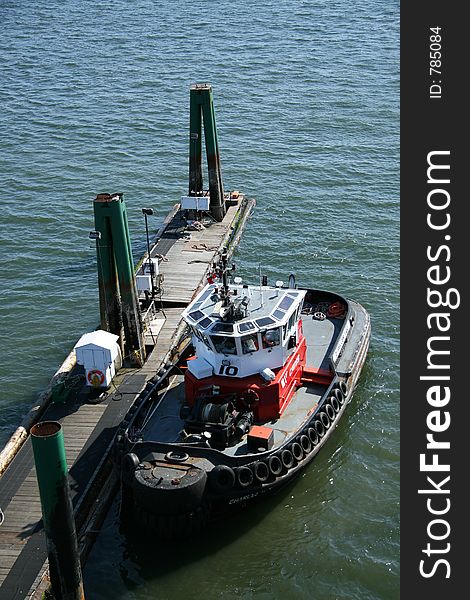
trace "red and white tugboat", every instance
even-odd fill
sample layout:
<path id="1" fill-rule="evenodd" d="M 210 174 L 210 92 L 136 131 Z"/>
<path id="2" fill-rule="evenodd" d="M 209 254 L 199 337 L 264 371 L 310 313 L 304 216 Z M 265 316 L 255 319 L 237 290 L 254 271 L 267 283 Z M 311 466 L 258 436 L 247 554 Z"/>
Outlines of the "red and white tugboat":
<path id="1" fill-rule="evenodd" d="M 142 405 L 125 431 L 121 431 L 118 444 L 123 484 L 123 498 L 147 525 L 166 536 L 185 535 L 210 519 L 274 492 L 298 474 L 314 457 L 332 433 L 350 400 L 367 353 L 370 336 L 370 319 L 364 308 L 357 303 L 333 293 L 309 289 L 297 289 L 292 275 L 287 286 L 280 281 L 270 287 L 265 280 L 256 285 L 246 285 L 236 276 L 230 284 L 226 257 L 222 255 L 218 268 L 208 284 L 182 313 L 191 330 L 193 355 L 169 376 L 168 383 L 152 401 Z"/>

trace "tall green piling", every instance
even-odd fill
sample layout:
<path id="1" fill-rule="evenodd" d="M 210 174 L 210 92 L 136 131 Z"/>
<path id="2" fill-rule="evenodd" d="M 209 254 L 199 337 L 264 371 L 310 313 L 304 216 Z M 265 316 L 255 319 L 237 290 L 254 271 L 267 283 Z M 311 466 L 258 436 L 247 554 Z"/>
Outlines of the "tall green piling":
<path id="1" fill-rule="evenodd" d="M 132 364 L 142 365 L 145 358 L 145 346 L 143 336 L 143 329 L 135 281 L 131 244 L 128 226 L 127 214 L 123 195 L 124 194 L 99 194 L 94 201 L 95 230 L 101 232 L 101 238 L 97 240 L 98 276 L 100 304 L 101 325 L 102 329 L 120 336 L 123 355 L 128 357 Z"/>
<path id="2" fill-rule="evenodd" d="M 190 139 L 189 168 L 189 195 L 201 195 L 203 191 L 202 160 L 202 116 L 201 105 L 199 101 L 199 95 L 193 85 L 190 89 Z"/>
<path id="3" fill-rule="evenodd" d="M 45 421 L 32 426 L 31 436 L 42 509 L 44 528 L 46 537 L 51 585 L 52 592 L 55 600 L 84 600 L 84 594 L 80 561 L 77 539 L 68 479 L 68 474 L 62 428 L 59 422 Z"/>
<path id="4" fill-rule="evenodd" d="M 208 84 L 195 84 L 190 87 L 190 144 L 189 167 L 189 195 L 202 195 L 203 191 L 202 164 L 202 122 L 204 126 L 205 141 L 208 171 L 210 202 L 210 212 L 217 221 L 222 221 L 226 212 L 220 157 L 215 118 L 212 87 Z"/>
<path id="5" fill-rule="evenodd" d="M 97 252 L 97 262 L 101 329 L 119 335 L 123 343 L 121 300 L 119 292 L 118 279 L 114 254 L 110 210 L 111 194 L 98 194 L 94 202 L 94 212 L 95 228 L 102 236 L 96 240 Z"/>

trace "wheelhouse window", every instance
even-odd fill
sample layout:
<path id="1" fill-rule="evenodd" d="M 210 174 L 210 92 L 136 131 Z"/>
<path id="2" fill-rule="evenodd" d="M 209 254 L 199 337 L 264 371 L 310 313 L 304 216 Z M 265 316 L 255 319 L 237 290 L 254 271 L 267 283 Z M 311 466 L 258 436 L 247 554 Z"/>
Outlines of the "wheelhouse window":
<path id="1" fill-rule="evenodd" d="M 294 325 L 296 321 L 296 313 L 294 312 L 290 317 L 288 323 L 288 330 L 291 330 Z"/>
<path id="2" fill-rule="evenodd" d="M 204 328 L 206 330 L 213 321 L 209 318 L 207 317 L 203 319 L 198 323 L 198 326 Z"/>
<path id="3" fill-rule="evenodd" d="M 241 339 L 241 346 L 243 354 L 248 354 L 253 352 L 258 351 L 259 347 L 258 338 L 257 334 L 251 334 L 249 335 L 243 336 L 239 339 Z"/>
<path id="4" fill-rule="evenodd" d="M 262 344 L 264 349 L 272 348 L 280 344 L 281 337 L 280 334 L 280 328 L 276 328 L 274 329 L 270 329 L 262 333 Z"/>
<path id="5" fill-rule="evenodd" d="M 198 310 L 192 312 L 188 315 L 191 320 L 196 321 L 203 318 L 205 316 L 204 313 Z"/>
<path id="6" fill-rule="evenodd" d="M 240 332 L 244 332 L 249 331 L 255 329 L 255 327 L 254 323 L 250 322 L 246 322 L 238 325 L 238 328 Z"/>
<path id="7" fill-rule="evenodd" d="M 260 327 L 264 327 L 268 325 L 274 324 L 276 322 L 270 317 L 265 317 L 258 319 L 255 321 L 258 326 Z"/>
<path id="8" fill-rule="evenodd" d="M 217 322 L 213 325 L 212 330 L 212 332 L 216 332 L 231 333 L 233 332 L 233 325 L 228 323 L 218 322 Z"/>
<path id="9" fill-rule="evenodd" d="M 211 340 L 217 353 L 225 354 L 236 355 L 237 353 L 235 338 L 226 336 L 218 336 L 211 335 Z"/>
<path id="10" fill-rule="evenodd" d="M 293 303 L 295 299 L 295 298 L 289 296 L 285 296 L 280 303 L 278 307 L 280 309 L 287 311 L 288 309 Z"/>

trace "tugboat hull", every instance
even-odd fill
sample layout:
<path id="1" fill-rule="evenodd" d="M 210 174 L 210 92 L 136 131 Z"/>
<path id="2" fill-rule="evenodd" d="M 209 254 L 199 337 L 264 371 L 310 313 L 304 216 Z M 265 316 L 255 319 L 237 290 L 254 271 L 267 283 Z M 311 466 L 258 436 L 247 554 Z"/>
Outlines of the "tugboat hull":
<path id="1" fill-rule="evenodd" d="M 155 408 L 143 403 L 134 414 L 131 422 L 118 436 L 114 455 L 122 473 L 123 497 L 128 512 L 163 537 L 177 537 L 198 530 L 211 520 L 275 493 L 293 479 L 310 463 L 332 434 L 350 402 L 367 354 L 371 332 L 369 315 L 359 304 L 329 293 L 307 289 L 301 323 L 307 346 L 306 360 L 294 396 L 277 420 L 253 424 L 236 444 L 223 448 L 213 447 L 207 434 L 189 436 L 182 442 L 179 435 L 186 423 L 179 413 L 185 402 L 183 378 L 176 374 L 154 404 Z M 328 317 L 328 307 L 344 306 L 343 314 L 337 316 L 332 309 Z M 325 310 L 323 318 L 319 314 L 318 306 Z M 147 418 L 153 409 L 153 418 Z"/>

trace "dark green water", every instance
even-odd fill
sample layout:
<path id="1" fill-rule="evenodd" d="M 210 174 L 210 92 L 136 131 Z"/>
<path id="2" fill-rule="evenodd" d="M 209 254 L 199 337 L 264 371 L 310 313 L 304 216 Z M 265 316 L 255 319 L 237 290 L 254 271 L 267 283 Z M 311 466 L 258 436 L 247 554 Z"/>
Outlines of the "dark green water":
<path id="1" fill-rule="evenodd" d="M 130 545 L 116 528 L 117 506 L 113 507 L 85 571 L 86 600 L 208 598 L 350 600 L 391 600 L 399 597 L 399 378 L 398 85 L 398 3 L 385 0 L 246 2 L 211 1 L 136 2 L 37 1 L 33 3 L 0 0 L 0 107 L 1 266 L 0 271 L 0 442 L 4 442 L 81 334 L 95 327 L 98 320 L 94 247 L 87 237 L 93 227 L 92 200 L 98 191 L 124 191 L 136 259 L 145 249 L 141 206 L 155 208 L 155 227 L 187 187 L 189 85 L 199 80 L 213 83 L 225 187 L 240 189 L 258 200 L 236 258 L 244 280 L 255 278 L 259 262 L 272 281 L 296 272 L 298 283 L 336 290 L 362 302 L 371 313 L 373 329 L 372 347 L 354 400 L 332 439 L 304 475 L 283 494 L 181 548 Z"/>

